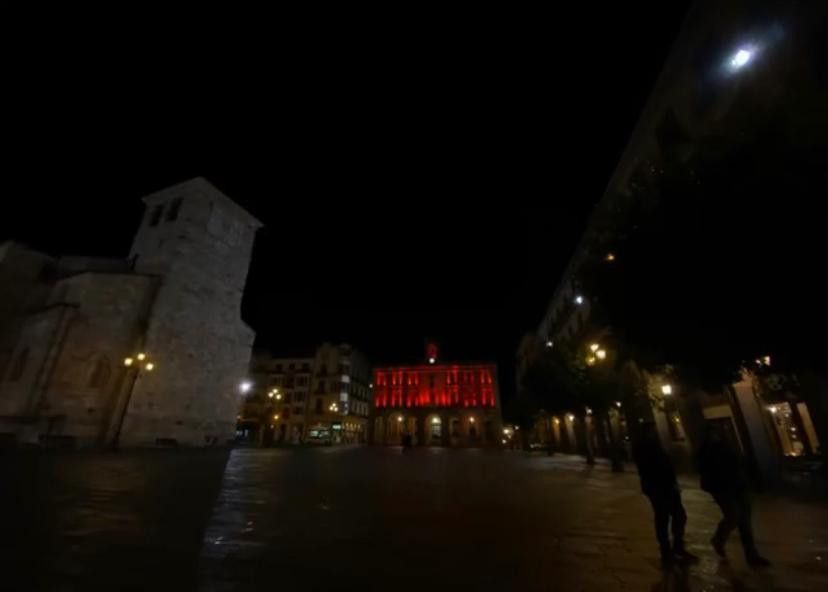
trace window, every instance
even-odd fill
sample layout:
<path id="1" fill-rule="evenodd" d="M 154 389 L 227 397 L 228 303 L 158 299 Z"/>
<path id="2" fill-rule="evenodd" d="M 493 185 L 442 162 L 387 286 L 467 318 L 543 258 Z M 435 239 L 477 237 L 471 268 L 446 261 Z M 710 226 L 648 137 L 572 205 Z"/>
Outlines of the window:
<path id="1" fill-rule="evenodd" d="M 283 411 L 283 418 L 285 419 L 289 419 L 290 417 L 290 408 L 284 408 Z"/>
<path id="2" fill-rule="evenodd" d="M 321 364 L 319 368 L 318 374 L 321 376 L 325 376 L 327 373 L 327 368 L 326 364 Z"/>
<path id="3" fill-rule="evenodd" d="M 323 412 L 322 410 L 323 406 L 323 401 L 321 398 L 317 398 L 315 402 L 315 413 L 320 416 Z"/>
<path id="4" fill-rule="evenodd" d="M 290 363 L 288 366 L 288 370 L 293 370 L 295 369 L 295 365 L 294 363 Z"/>
<path id="5" fill-rule="evenodd" d="M 97 361 L 94 366 L 92 373 L 91 373 L 88 386 L 91 388 L 103 388 L 109 381 L 111 371 L 109 362 L 105 358 L 101 357 Z"/>
<path id="6" fill-rule="evenodd" d="M 175 221 L 178 217 L 181 207 L 183 199 L 179 198 L 173 201 L 167 213 L 166 217 L 167 221 Z"/>
<path id="7" fill-rule="evenodd" d="M 281 373 L 283 369 L 283 367 L 281 363 L 277 364 L 276 364 L 274 368 L 274 372 L 279 373 Z"/>
<path id="8" fill-rule="evenodd" d="M 294 401 L 298 403 L 304 401 L 306 392 L 299 391 L 294 394 Z"/>
<path id="9" fill-rule="evenodd" d="M 309 364 L 306 362 L 305 362 L 301 364 L 301 370 L 306 372 L 310 370 Z"/>
<path id="10" fill-rule="evenodd" d="M 153 208 L 150 215 L 149 224 L 150 227 L 156 227 L 159 223 L 163 214 L 163 209 L 164 209 L 163 205 L 158 205 Z"/>
<path id="11" fill-rule="evenodd" d="M 316 392 L 319 393 L 324 393 L 326 389 L 325 381 L 323 380 L 319 380 L 317 386 Z"/>
<path id="12" fill-rule="evenodd" d="M 295 380 L 293 375 L 287 375 L 285 378 L 284 382 L 284 386 L 287 388 L 293 388 L 295 383 Z"/>
<path id="13" fill-rule="evenodd" d="M 296 415 L 301 415 L 303 412 L 303 408 L 301 407 L 294 407 L 293 410 L 293 414 Z"/>
<path id="14" fill-rule="evenodd" d="M 9 381 L 12 382 L 18 381 L 22 376 L 25 371 L 29 355 L 29 349 L 28 347 L 21 350 L 14 362 L 9 375 Z"/>
<path id="15" fill-rule="evenodd" d="M 275 386 L 282 386 L 283 381 L 281 376 L 277 376 L 273 378 L 272 383 Z"/>
<path id="16" fill-rule="evenodd" d="M 306 376 L 301 376 L 297 377 L 296 382 L 297 386 L 307 386 L 308 382 L 308 377 Z"/>
<path id="17" fill-rule="evenodd" d="M 288 404 L 292 402 L 293 398 L 293 393 L 291 392 L 287 392 L 285 395 L 285 403 L 287 403 Z"/>

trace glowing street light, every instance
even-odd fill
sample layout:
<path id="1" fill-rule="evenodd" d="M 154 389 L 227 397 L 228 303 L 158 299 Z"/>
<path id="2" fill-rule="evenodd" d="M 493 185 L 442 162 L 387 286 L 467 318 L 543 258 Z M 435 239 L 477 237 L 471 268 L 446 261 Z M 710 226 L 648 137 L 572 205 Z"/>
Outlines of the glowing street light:
<path id="1" fill-rule="evenodd" d="M 594 343 L 589 346 L 590 351 L 595 352 L 600 348 L 600 345 L 598 343 Z"/>
<path id="2" fill-rule="evenodd" d="M 475 423 L 476 419 L 473 416 L 469 418 L 470 423 Z"/>
<path id="3" fill-rule="evenodd" d="M 552 340 L 547 340 L 545 344 L 545 345 L 547 348 L 551 348 L 555 345 L 554 344 Z"/>
<path id="4" fill-rule="evenodd" d="M 398 416 L 397 418 L 397 422 L 400 423 L 404 422 L 403 421 L 403 417 L 402 416 Z"/>
<path id="5" fill-rule="evenodd" d="M 154 363 L 150 362 L 149 362 L 145 364 L 145 370 L 148 371 L 152 371 L 154 368 Z"/>
<path id="6" fill-rule="evenodd" d="M 252 383 L 250 381 L 244 380 L 246 381 L 242 381 L 239 385 L 239 388 L 240 392 L 244 394 L 250 391 L 252 387 Z"/>
<path id="7" fill-rule="evenodd" d="M 672 385 L 670 384 L 663 384 L 661 387 L 661 391 L 663 395 L 671 395 L 673 392 Z"/>
<path id="8" fill-rule="evenodd" d="M 574 303 L 577 305 L 582 305 L 584 301 L 584 299 L 582 295 L 576 295 L 574 299 Z"/>
<path id="9" fill-rule="evenodd" d="M 273 421 L 278 421 L 280 416 L 278 415 L 280 414 L 274 414 L 273 419 L 275 420 Z"/>
<path id="10" fill-rule="evenodd" d="M 574 414 L 570 414 L 572 413 L 566 415 L 567 419 L 571 422 L 572 420 L 573 422 L 575 418 Z"/>
<path id="11" fill-rule="evenodd" d="M 605 256 L 606 261 L 611 262 L 615 260 L 615 256 L 614 254 L 610 252 Z"/>
<path id="12" fill-rule="evenodd" d="M 124 360 L 124 365 L 128 367 L 132 366 L 134 362 L 134 359 L 131 357 L 126 357 Z"/>
<path id="13" fill-rule="evenodd" d="M 732 69 L 737 70 L 745 66 L 753 58 L 753 53 L 750 49 L 746 48 L 740 48 L 732 55 L 730 61 L 730 65 Z"/>
<path id="14" fill-rule="evenodd" d="M 769 405 L 768 409 L 771 414 L 776 414 L 778 411 L 778 407 L 774 405 L 770 406 Z"/>
<path id="15" fill-rule="evenodd" d="M 600 349 L 595 352 L 595 356 L 600 360 L 602 360 L 606 358 L 606 351 L 602 349 Z"/>
<path id="16" fill-rule="evenodd" d="M 436 360 L 434 357 L 429 357 L 428 360 L 429 364 L 435 364 Z"/>
<path id="17" fill-rule="evenodd" d="M 146 354 L 144 353 L 138 353 L 136 356 L 137 360 L 142 361 L 144 361 L 146 358 Z"/>

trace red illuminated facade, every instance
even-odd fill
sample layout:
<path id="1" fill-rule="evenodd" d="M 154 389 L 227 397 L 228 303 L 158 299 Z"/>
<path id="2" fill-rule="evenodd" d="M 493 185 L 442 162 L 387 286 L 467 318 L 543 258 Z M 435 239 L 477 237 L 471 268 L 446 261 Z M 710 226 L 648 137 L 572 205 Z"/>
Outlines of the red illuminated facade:
<path id="1" fill-rule="evenodd" d="M 436 358 L 436 348 L 430 345 L 427 349 L 427 360 L 434 362 L 418 365 L 378 368 L 374 369 L 373 396 L 373 441 L 377 444 L 398 444 L 407 433 L 412 437 L 414 444 L 469 446 L 497 445 L 501 443 L 502 427 L 496 365 L 491 363 L 462 363 L 438 364 Z"/>
<path id="2" fill-rule="evenodd" d="M 497 407 L 495 369 L 493 365 L 429 365 L 376 369 L 374 375 L 374 405 L 376 409 L 391 408 L 422 408 L 435 407 L 476 408 Z"/>

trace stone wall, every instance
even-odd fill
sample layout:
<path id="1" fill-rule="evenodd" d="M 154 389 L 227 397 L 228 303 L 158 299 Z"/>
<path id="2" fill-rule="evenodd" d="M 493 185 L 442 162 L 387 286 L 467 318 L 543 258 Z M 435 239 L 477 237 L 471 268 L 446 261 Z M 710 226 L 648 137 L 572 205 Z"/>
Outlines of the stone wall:
<path id="1" fill-rule="evenodd" d="M 154 372 L 144 375 L 137 381 L 125 423 L 122 441 L 125 445 L 152 444 L 161 438 L 175 440 L 178 444 L 197 445 L 230 439 L 234 436 L 236 418 L 241 400 L 238 384 L 247 375 L 254 333 L 240 318 L 241 302 L 258 222 L 204 180 L 196 179 L 145 198 L 149 210 L 136 237 L 132 252 L 137 270 L 163 275 L 158 295 L 150 316 L 144 348 L 157 365 Z M 152 217 L 160 206 L 163 212 L 161 221 L 154 226 Z M 174 219 L 167 214 L 174 206 L 178 210 Z"/>

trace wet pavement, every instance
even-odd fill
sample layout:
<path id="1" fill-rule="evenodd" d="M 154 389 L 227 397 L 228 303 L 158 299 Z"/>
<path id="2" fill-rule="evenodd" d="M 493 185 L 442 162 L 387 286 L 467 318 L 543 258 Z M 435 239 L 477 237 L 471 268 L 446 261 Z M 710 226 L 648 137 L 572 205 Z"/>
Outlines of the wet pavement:
<path id="1" fill-rule="evenodd" d="M 20 454 L 4 459 L 2 514 L 5 543 L 12 548 L 3 556 L 5 579 L 12 590 L 406 590 L 766 590 L 828 590 L 828 503 L 801 503 L 777 497 L 757 497 L 754 520 L 759 547 L 775 564 L 767 570 L 750 570 L 744 563 L 736 536 L 728 544 L 730 563 L 718 561 L 707 543 L 720 515 L 708 496 L 687 482 L 683 496 L 689 517 L 687 538 L 690 550 L 701 556 L 700 564 L 663 573 L 658 564 L 649 507 L 638 491 L 635 473 L 614 474 L 602 466 L 587 468 L 579 458 L 476 450 L 420 449 L 403 455 L 399 449 L 320 448 L 222 451 L 155 451 L 109 454 Z"/>

